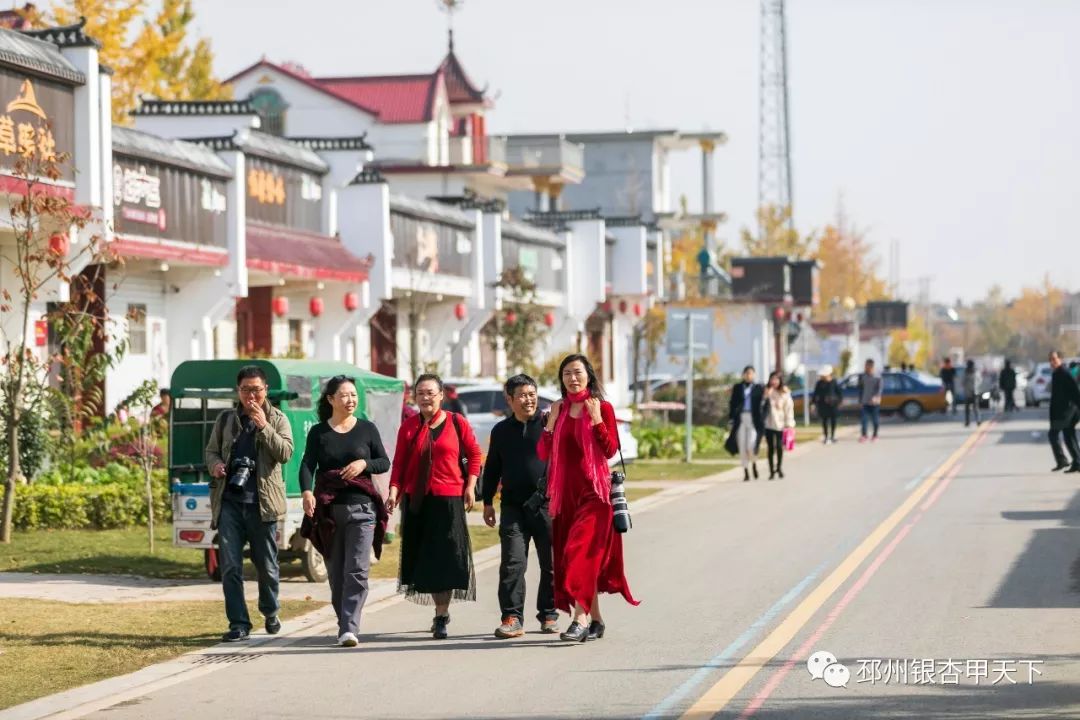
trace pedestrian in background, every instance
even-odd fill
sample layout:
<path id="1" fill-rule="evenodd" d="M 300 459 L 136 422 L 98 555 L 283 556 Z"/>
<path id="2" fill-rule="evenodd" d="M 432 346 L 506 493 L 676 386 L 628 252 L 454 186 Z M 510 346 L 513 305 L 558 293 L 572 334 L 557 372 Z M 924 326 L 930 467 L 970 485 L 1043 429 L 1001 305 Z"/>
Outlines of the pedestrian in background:
<path id="1" fill-rule="evenodd" d="M 761 438 L 764 434 L 764 424 L 762 414 L 763 387 L 755 382 L 756 373 L 752 366 L 745 366 L 742 376 L 742 381 L 733 385 L 729 405 L 729 419 L 732 434 L 736 439 L 742 467 L 744 471 L 744 481 L 750 481 L 751 470 L 754 478 L 758 478 L 756 459 Z"/>
<path id="2" fill-rule="evenodd" d="M 572 614 L 573 621 L 560 638 L 571 643 L 603 638 L 606 630 L 599 604 L 599 593 L 619 593 L 629 604 L 636 605 L 624 573 L 622 535 L 614 531 L 614 512 L 610 498 L 611 480 L 608 462 L 619 450 L 618 432 L 613 407 L 603 399 L 603 391 L 595 371 L 584 355 L 572 354 L 561 360 L 559 371 L 562 398 L 552 405 L 538 448 L 538 457 L 548 462 L 548 494 L 553 524 L 555 607 Z"/>
<path id="3" fill-rule="evenodd" d="M 466 417 L 467 415 L 467 410 L 464 404 L 459 397 L 456 386 L 447 384 L 445 387 L 445 396 L 442 405 L 442 409 Z"/>
<path id="4" fill-rule="evenodd" d="M 964 377 L 963 376 L 964 398 L 965 427 L 969 427 L 973 415 L 977 426 L 981 424 L 979 403 L 978 372 L 976 368 L 974 360 L 969 359 L 966 363 Z"/>
<path id="5" fill-rule="evenodd" d="M 243 551 L 246 544 L 250 545 L 252 561 L 257 571 L 259 595 L 258 608 L 264 617 L 267 634 L 280 632 L 279 569 L 276 535 L 277 523 L 286 516 L 287 506 L 281 467 L 291 459 L 294 444 L 287 417 L 267 400 L 267 377 L 260 366 L 250 365 L 240 368 L 237 378 L 238 401 L 236 407 L 224 411 L 217 417 L 205 451 L 206 466 L 210 469 L 211 528 L 217 530 L 222 583 L 229 629 L 222 640 L 233 642 L 245 640 L 250 634 L 252 626 L 245 598 L 243 579 Z"/>
<path id="6" fill-rule="evenodd" d="M 945 357 L 941 368 L 939 374 L 946 397 L 947 408 L 951 408 L 954 415 L 957 411 L 955 396 L 955 386 L 956 370 L 950 357 Z"/>
<path id="7" fill-rule="evenodd" d="M 338 643 L 345 647 L 356 647 L 361 614 L 368 595 L 372 549 L 378 560 L 381 556 L 388 516 L 383 499 L 373 481 L 373 476 L 390 471 L 390 462 L 377 428 L 370 421 L 354 416 L 359 401 L 355 380 L 342 374 L 328 380 L 319 398 L 317 412 L 320 422 L 309 430 L 300 469 L 303 508 L 307 518 L 302 529 L 326 560 L 333 607 L 338 618 Z"/>
<path id="8" fill-rule="evenodd" d="M 435 640 L 448 637 L 449 607 L 452 600 L 475 601 L 476 594 L 471 545 L 465 515 L 474 506 L 476 481 L 480 471 L 482 454 L 469 423 L 458 415 L 441 409 L 444 393 L 443 383 L 436 374 L 422 374 L 414 383 L 414 394 L 419 414 L 406 420 L 399 430 L 396 447 L 398 461 L 393 464 L 387 508 L 392 513 L 399 503 L 402 507 L 401 544 L 398 590 L 414 603 L 436 605 L 431 631 Z"/>
<path id="9" fill-rule="evenodd" d="M 787 428 L 794 429 L 795 423 L 793 402 L 790 390 L 785 386 L 782 374 L 778 371 L 771 373 L 763 396 L 764 410 L 764 423 L 770 473 L 769 479 L 771 480 L 778 476 L 784 478 L 782 466 L 784 449 L 783 442 L 783 431 Z"/>
<path id="10" fill-rule="evenodd" d="M 1077 439 L 1076 428 L 1080 418 L 1080 389 L 1063 363 L 1060 353 L 1054 351 L 1049 354 L 1049 362 L 1052 369 L 1050 407 L 1049 415 L 1050 427 L 1048 437 L 1055 460 L 1054 472 L 1068 467 L 1067 472 L 1080 472 L 1080 447 Z M 1070 458 L 1062 450 L 1061 437 Z"/>
<path id="11" fill-rule="evenodd" d="M 814 389 L 812 398 L 814 406 L 822 424 L 823 436 L 822 440 L 823 444 L 835 443 L 835 435 L 839 408 L 842 401 L 842 394 L 838 383 L 833 376 L 833 369 L 830 364 L 822 367 Z"/>
<path id="12" fill-rule="evenodd" d="M 498 596 L 503 620 L 494 635 L 499 638 L 512 638 L 524 635 L 524 608 L 526 596 L 526 573 L 530 543 L 534 545 L 540 572 L 536 601 L 537 617 L 543 633 L 557 633 L 558 612 L 555 607 L 551 526 L 545 482 L 546 464 L 536 453 L 543 430 L 543 418 L 538 409 L 537 382 L 529 376 L 522 374 L 508 378 L 504 388 L 511 415 L 493 426 L 483 473 L 483 517 L 489 528 L 496 525 L 494 498 L 501 488 L 499 531 L 501 547 Z"/>
<path id="13" fill-rule="evenodd" d="M 869 439 L 875 442 L 878 436 L 880 421 L 880 407 L 882 398 L 883 386 L 882 378 L 874 373 L 875 363 L 872 358 L 865 361 L 864 371 L 859 377 L 857 384 L 860 404 L 861 443 L 867 441 L 869 427 L 872 422 L 873 434 Z"/>
<path id="14" fill-rule="evenodd" d="M 1016 375 L 1016 371 L 1012 366 L 1010 360 L 1006 359 L 1002 370 L 1000 371 L 998 379 L 998 386 L 1004 397 L 1004 411 L 1009 412 L 1016 411 L 1017 407 L 1015 401 L 1015 393 L 1017 385 Z"/>

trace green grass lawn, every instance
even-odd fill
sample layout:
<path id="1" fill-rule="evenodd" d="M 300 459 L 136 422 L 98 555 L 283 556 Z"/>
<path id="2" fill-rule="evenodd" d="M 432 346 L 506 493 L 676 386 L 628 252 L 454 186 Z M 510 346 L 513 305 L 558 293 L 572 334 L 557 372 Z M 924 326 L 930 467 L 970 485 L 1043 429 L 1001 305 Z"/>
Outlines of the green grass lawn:
<path id="1" fill-rule="evenodd" d="M 12 571 L 57 574 L 120 574 L 169 579 L 206 579 L 201 551 L 172 547 L 172 526 L 166 525 L 157 529 L 154 555 L 149 554 L 146 529 L 140 528 L 113 530 L 69 530 L 16 532 L 10 544 L 0 546 L 0 571 Z M 397 576 L 400 545 L 396 542 L 385 547 L 382 561 L 372 566 L 371 578 L 388 578 Z M 498 529 L 470 526 L 474 552 L 499 542 Z M 300 575 L 301 571 L 299 562 L 282 563 L 282 576 Z M 255 573 L 250 563 L 245 563 L 245 573 L 253 579 Z"/>
<path id="2" fill-rule="evenodd" d="M 109 604 L 79 604 L 25 599 L 3 599 L 0 605 L 0 709 L 89 683 L 130 672 L 218 642 L 227 625 L 221 602 L 164 602 Z M 280 617 L 285 621 L 324 606 L 320 601 L 282 601 Z M 261 632 L 261 617 L 254 602 L 249 608 L 253 622 Z"/>
<path id="3" fill-rule="evenodd" d="M 626 498 L 630 504 L 636 501 L 660 491 L 658 488 L 638 488 L 630 486 L 625 489 Z"/>
<path id="4" fill-rule="evenodd" d="M 734 466 L 735 462 L 712 461 L 708 459 L 696 460 L 688 464 L 680 460 L 638 460 L 628 467 L 627 478 L 630 483 L 641 481 L 667 481 L 694 480 L 724 471 Z"/>

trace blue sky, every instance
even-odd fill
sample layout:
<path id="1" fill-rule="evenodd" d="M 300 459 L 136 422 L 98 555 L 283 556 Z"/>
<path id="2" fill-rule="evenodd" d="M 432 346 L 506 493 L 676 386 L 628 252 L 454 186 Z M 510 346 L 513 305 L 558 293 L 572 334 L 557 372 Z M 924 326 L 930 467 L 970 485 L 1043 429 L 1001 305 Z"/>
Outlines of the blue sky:
<path id="1" fill-rule="evenodd" d="M 800 229 L 811 230 L 833 220 L 841 196 L 848 217 L 869 232 L 885 272 L 889 241 L 899 241 L 901 291 L 914 292 L 917 277 L 931 275 L 936 299 L 977 298 L 996 282 L 1012 293 L 1049 275 L 1054 282 L 1080 290 L 1075 212 L 1080 188 L 1080 2 L 1060 0 L 789 0 L 788 20 L 795 210 Z M 661 127 L 725 130 L 731 141 L 717 152 L 715 206 L 731 216 L 720 236 L 737 243 L 738 228 L 752 224 L 757 192 L 757 87 L 758 3 L 754 0 L 667 0 L 661 3 L 630 0 L 467 0 L 455 20 L 456 48 L 469 73 L 499 96 L 488 126 L 491 133 L 601 129 Z M 446 19 L 433 0 L 305 0 L 195 0 L 198 30 L 213 40 L 219 75 L 226 76 L 260 58 L 296 61 L 319 74 L 377 74 L 427 71 L 445 54 Z M 687 194 L 691 208 L 701 208 L 700 155 L 687 151 L 673 165 L 675 192 Z"/>

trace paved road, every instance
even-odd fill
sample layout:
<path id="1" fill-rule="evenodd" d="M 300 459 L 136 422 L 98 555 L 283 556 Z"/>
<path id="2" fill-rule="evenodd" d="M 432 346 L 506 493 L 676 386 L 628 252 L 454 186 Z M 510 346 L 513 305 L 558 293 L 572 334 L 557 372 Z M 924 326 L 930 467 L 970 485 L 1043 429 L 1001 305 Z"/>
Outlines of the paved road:
<path id="1" fill-rule="evenodd" d="M 629 578 L 643 605 L 634 609 L 613 598 L 604 603 L 610 633 L 603 641 L 567 646 L 534 633 L 519 641 L 497 641 L 489 636 L 498 621 L 494 569 L 479 576 L 481 602 L 453 607 L 452 639 L 435 643 L 427 632 L 431 609 L 404 603 L 385 605 L 365 617 L 360 650 L 331 648 L 328 633 L 257 648 L 257 655 L 93 715 L 100 718 L 425 718 L 674 718 L 678 717 L 837 718 L 1080 718 L 1080 477 L 1050 473 L 1041 416 L 1031 412 L 970 430 L 939 418 L 908 425 L 890 424 L 877 444 L 819 447 L 790 462 L 785 481 L 727 482 L 640 515 L 628 540 Z M 814 651 L 830 651 L 851 674 L 846 689 L 810 678 L 805 660 Z M 931 661 L 934 684 L 927 681 L 912 659 Z"/>

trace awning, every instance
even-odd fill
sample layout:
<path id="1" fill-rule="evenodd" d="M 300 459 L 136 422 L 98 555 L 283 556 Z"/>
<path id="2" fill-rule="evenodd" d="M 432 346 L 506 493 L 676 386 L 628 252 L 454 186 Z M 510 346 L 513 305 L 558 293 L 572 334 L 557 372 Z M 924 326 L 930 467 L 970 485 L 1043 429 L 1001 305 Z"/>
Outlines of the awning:
<path id="1" fill-rule="evenodd" d="M 356 283 L 367 281 L 373 258 L 360 259 L 348 252 L 337 238 L 329 237 L 316 233 L 256 222 L 248 222 L 246 227 L 247 247 L 247 267 L 279 275 L 305 279 L 328 280 Z"/>

